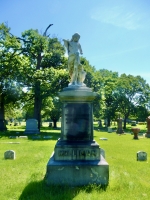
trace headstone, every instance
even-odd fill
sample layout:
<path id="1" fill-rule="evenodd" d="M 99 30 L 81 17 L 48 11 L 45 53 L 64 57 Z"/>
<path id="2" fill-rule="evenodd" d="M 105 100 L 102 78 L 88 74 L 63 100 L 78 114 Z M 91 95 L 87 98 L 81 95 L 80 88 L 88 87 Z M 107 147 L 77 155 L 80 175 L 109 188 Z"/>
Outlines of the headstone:
<path id="1" fill-rule="evenodd" d="M 147 131 L 145 137 L 150 138 L 150 116 L 149 117 L 148 116 L 146 120 L 147 122 Z"/>
<path id="2" fill-rule="evenodd" d="M 100 119 L 98 122 L 98 127 L 101 128 L 102 128 L 102 121 Z"/>
<path id="3" fill-rule="evenodd" d="M 112 133 L 112 128 L 110 127 L 108 127 L 108 133 Z"/>
<path id="4" fill-rule="evenodd" d="M 15 157 L 15 151 L 11 150 L 9 150 L 5 152 L 4 155 L 4 159 L 13 159 L 14 161 Z"/>
<path id="5" fill-rule="evenodd" d="M 118 118 L 117 121 L 117 129 L 116 133 L 120 134 L 124 133 L 124 131 L 122 127 L 122 118 Z"/>
<path id="6" fill-rule="evenodd" d="M 136 126 L 136 121 L 132 121 L 131 124 L 131 126 Z"/>
<path id="7" fill-rule="evenodd" d="M 25 136 L 19 136 L 19 138 L 25 138 L 25 139 L 29 137 Z"/>
<path id="8" fill-rule="evenodd" d="M 43 136 L 43 139 L 49 139 L 53 138 L 53 136 Z"/>
<path id="9" fill-rule="evenodd" d="M 137 161 L 146 161 L 147 159 L 147 153 L 142 151 L 138 151 L 137 154 Z"/>
<path id="10" fill-rule="evenodd" d="M 49 127 L 52 127 L 53 123 L 51 121 L 49 124 Z"/>
<path id="11" fill-rule="evenodd" d="M 19 137 L 17 136 L 9 136 L 10 139 L 17 139 Z"/>
<path id="12" fill-rule="evenodd" d="M 26 128 L 24 134 L 39 134 L 40 132 L 38 128 L 38 123 L 36 119 L 28 119 L 26 122 Z"/>
<path id="13" fill-rule="evenodd" d="M 100 138 L 100 140 L 109 140 L 106 138 Z"/>

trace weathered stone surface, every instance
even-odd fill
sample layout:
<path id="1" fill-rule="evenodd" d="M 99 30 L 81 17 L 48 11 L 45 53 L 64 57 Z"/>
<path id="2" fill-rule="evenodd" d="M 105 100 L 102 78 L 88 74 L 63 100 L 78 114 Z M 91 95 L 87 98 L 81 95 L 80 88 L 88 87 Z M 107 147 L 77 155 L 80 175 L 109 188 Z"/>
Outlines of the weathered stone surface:
<path id="1" fill-rule="evenodd" d="M 61 137 L 57 142 L 55 146 L 54 152 L 47 164 L 47 168 L 45 177 L 45 181 L 49 184 L 68 184 L 72 186 L 78 186 L 90 184 L 95 183 L 95 184 L 108 185 L 109 179 L 109 166 L 105 159 L 105 153 L 93 139 L 93 101 L 96 95 L 91 89 L 84 86 L 70 86 L 64 89 L 59 95 L 60 99 L 63 103 L 62 115 L 61 132 Z"/>
<path id="2" fill-rule="evenodd" d="M 150 115 L 149 118 L 148 116 L 146 120 L 147 122 L 147 131 L 145 135 L 145 137 L 150 138 Z"/>
<path id="3" fill-rule="evenodd" d="M 24 133 L 27 134 L 39 134 L 40 132 L 38 128 L 38 123 L 36 119 L 28 119 L 26 122 L 26 128 Z"/>
<path id="4" fill-rule="evenodd" d="M 98 143 L 94 142 L 96 141 L 82 142 L 73 142 L 71 143 L 67 141 L 63 141 L 59 140 L 58 141 L 55 147 L 55 151 L 54 158 L 56 161 L 59 160 L 84 160 L 82 161 L 89 160 L 99 160 L 100 158 L 100 149 Z"/>
<path id="5" fill-rule="evenodd" d="M 122 127 L 122 118 L 118 118 L 117 121 L 117 129 L 116 133 L 120 134 L 124 133 L 124 131 Z"/>
<path id="6" fill-rule="evenodd" d="M 137 154 L 137 161 L 146 161 L 147 159 L 147 153 L 142 151 L 138 151 Z"/>
<path id="7" fill-rule="evenodd" d="M 5 152 L 4 155 L 4 159 L 13 159 L 14 160 L 16 158 L 15 151 L 11 150 L 9 150 Z"/>
<path id="8" fill-rule="evenodd" d="M 109 177 L 109 166 L 108 164 L 103 157 L 99 158 L 99 160 L 87 161 L 61 161 L 55 161 L 54 159 L 54 155 L 52 155 L 47 165 L 47 172 L 45 178 L 46 182 L 48 185 L 53 184 L 67 184 L 70 186 L 81 186 L 91 184 L 95 184 L 108 185 Z"/>

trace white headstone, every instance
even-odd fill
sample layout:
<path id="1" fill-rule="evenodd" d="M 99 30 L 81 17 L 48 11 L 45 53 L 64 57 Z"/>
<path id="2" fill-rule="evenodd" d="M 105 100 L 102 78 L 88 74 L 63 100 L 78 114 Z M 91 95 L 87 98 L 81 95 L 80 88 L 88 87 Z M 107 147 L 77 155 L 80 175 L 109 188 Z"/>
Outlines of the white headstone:
<path id="1" fill-rule="evenodd" d="M 39 134 L 40 133 L 38 127 L 38 121 L 35 119 L 29 119 L 26 121 L 26 125 L 25 134 Z"/>
<path id="2" fill-rule="evenodd" d="M 15 151 L 11 150 L 9 150 L 4 153 L 4 158 L 7 159 L 15 159 Z"/>
<path id="3" fill-rule="evenodd" d="M 137 161 L 146 161 L 147 159 L 147 153 L 142 151 L 138 151 L 137 154 Z"/>

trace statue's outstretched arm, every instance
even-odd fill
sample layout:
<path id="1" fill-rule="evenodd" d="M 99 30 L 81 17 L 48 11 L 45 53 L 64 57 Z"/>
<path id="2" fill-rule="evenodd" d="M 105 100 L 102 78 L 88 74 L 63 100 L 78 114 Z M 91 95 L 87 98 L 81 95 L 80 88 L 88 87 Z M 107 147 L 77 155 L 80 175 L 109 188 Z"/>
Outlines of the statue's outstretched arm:
<path id="1" fill-rule="evenodd" d="M 69 49 L 69 41 L 64 39 L 63 38 L 64 44 L 65 48 L 66 46 L 67 52 Z"/>

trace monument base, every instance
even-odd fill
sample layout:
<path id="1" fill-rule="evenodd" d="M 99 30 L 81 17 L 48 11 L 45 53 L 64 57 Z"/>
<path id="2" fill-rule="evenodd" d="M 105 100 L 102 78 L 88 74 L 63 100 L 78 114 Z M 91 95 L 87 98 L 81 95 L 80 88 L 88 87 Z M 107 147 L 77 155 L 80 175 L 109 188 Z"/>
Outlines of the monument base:
<path id="1" fill-rule="evenodd" d="M 48 185 L 54 184 L 55 185 L 60 185 L 78 186 L 82 186 L 92 184 L 107 186 L 109 181 L 109 166 L 105 159 L 104 159 L 102 155 L 100 155 L 100 157 L 99 161 L 55 161 L 54 159 L 54 155 L 53 153 L 47 165 L 47 171 L 45 176 L 45 180 Z"/>

